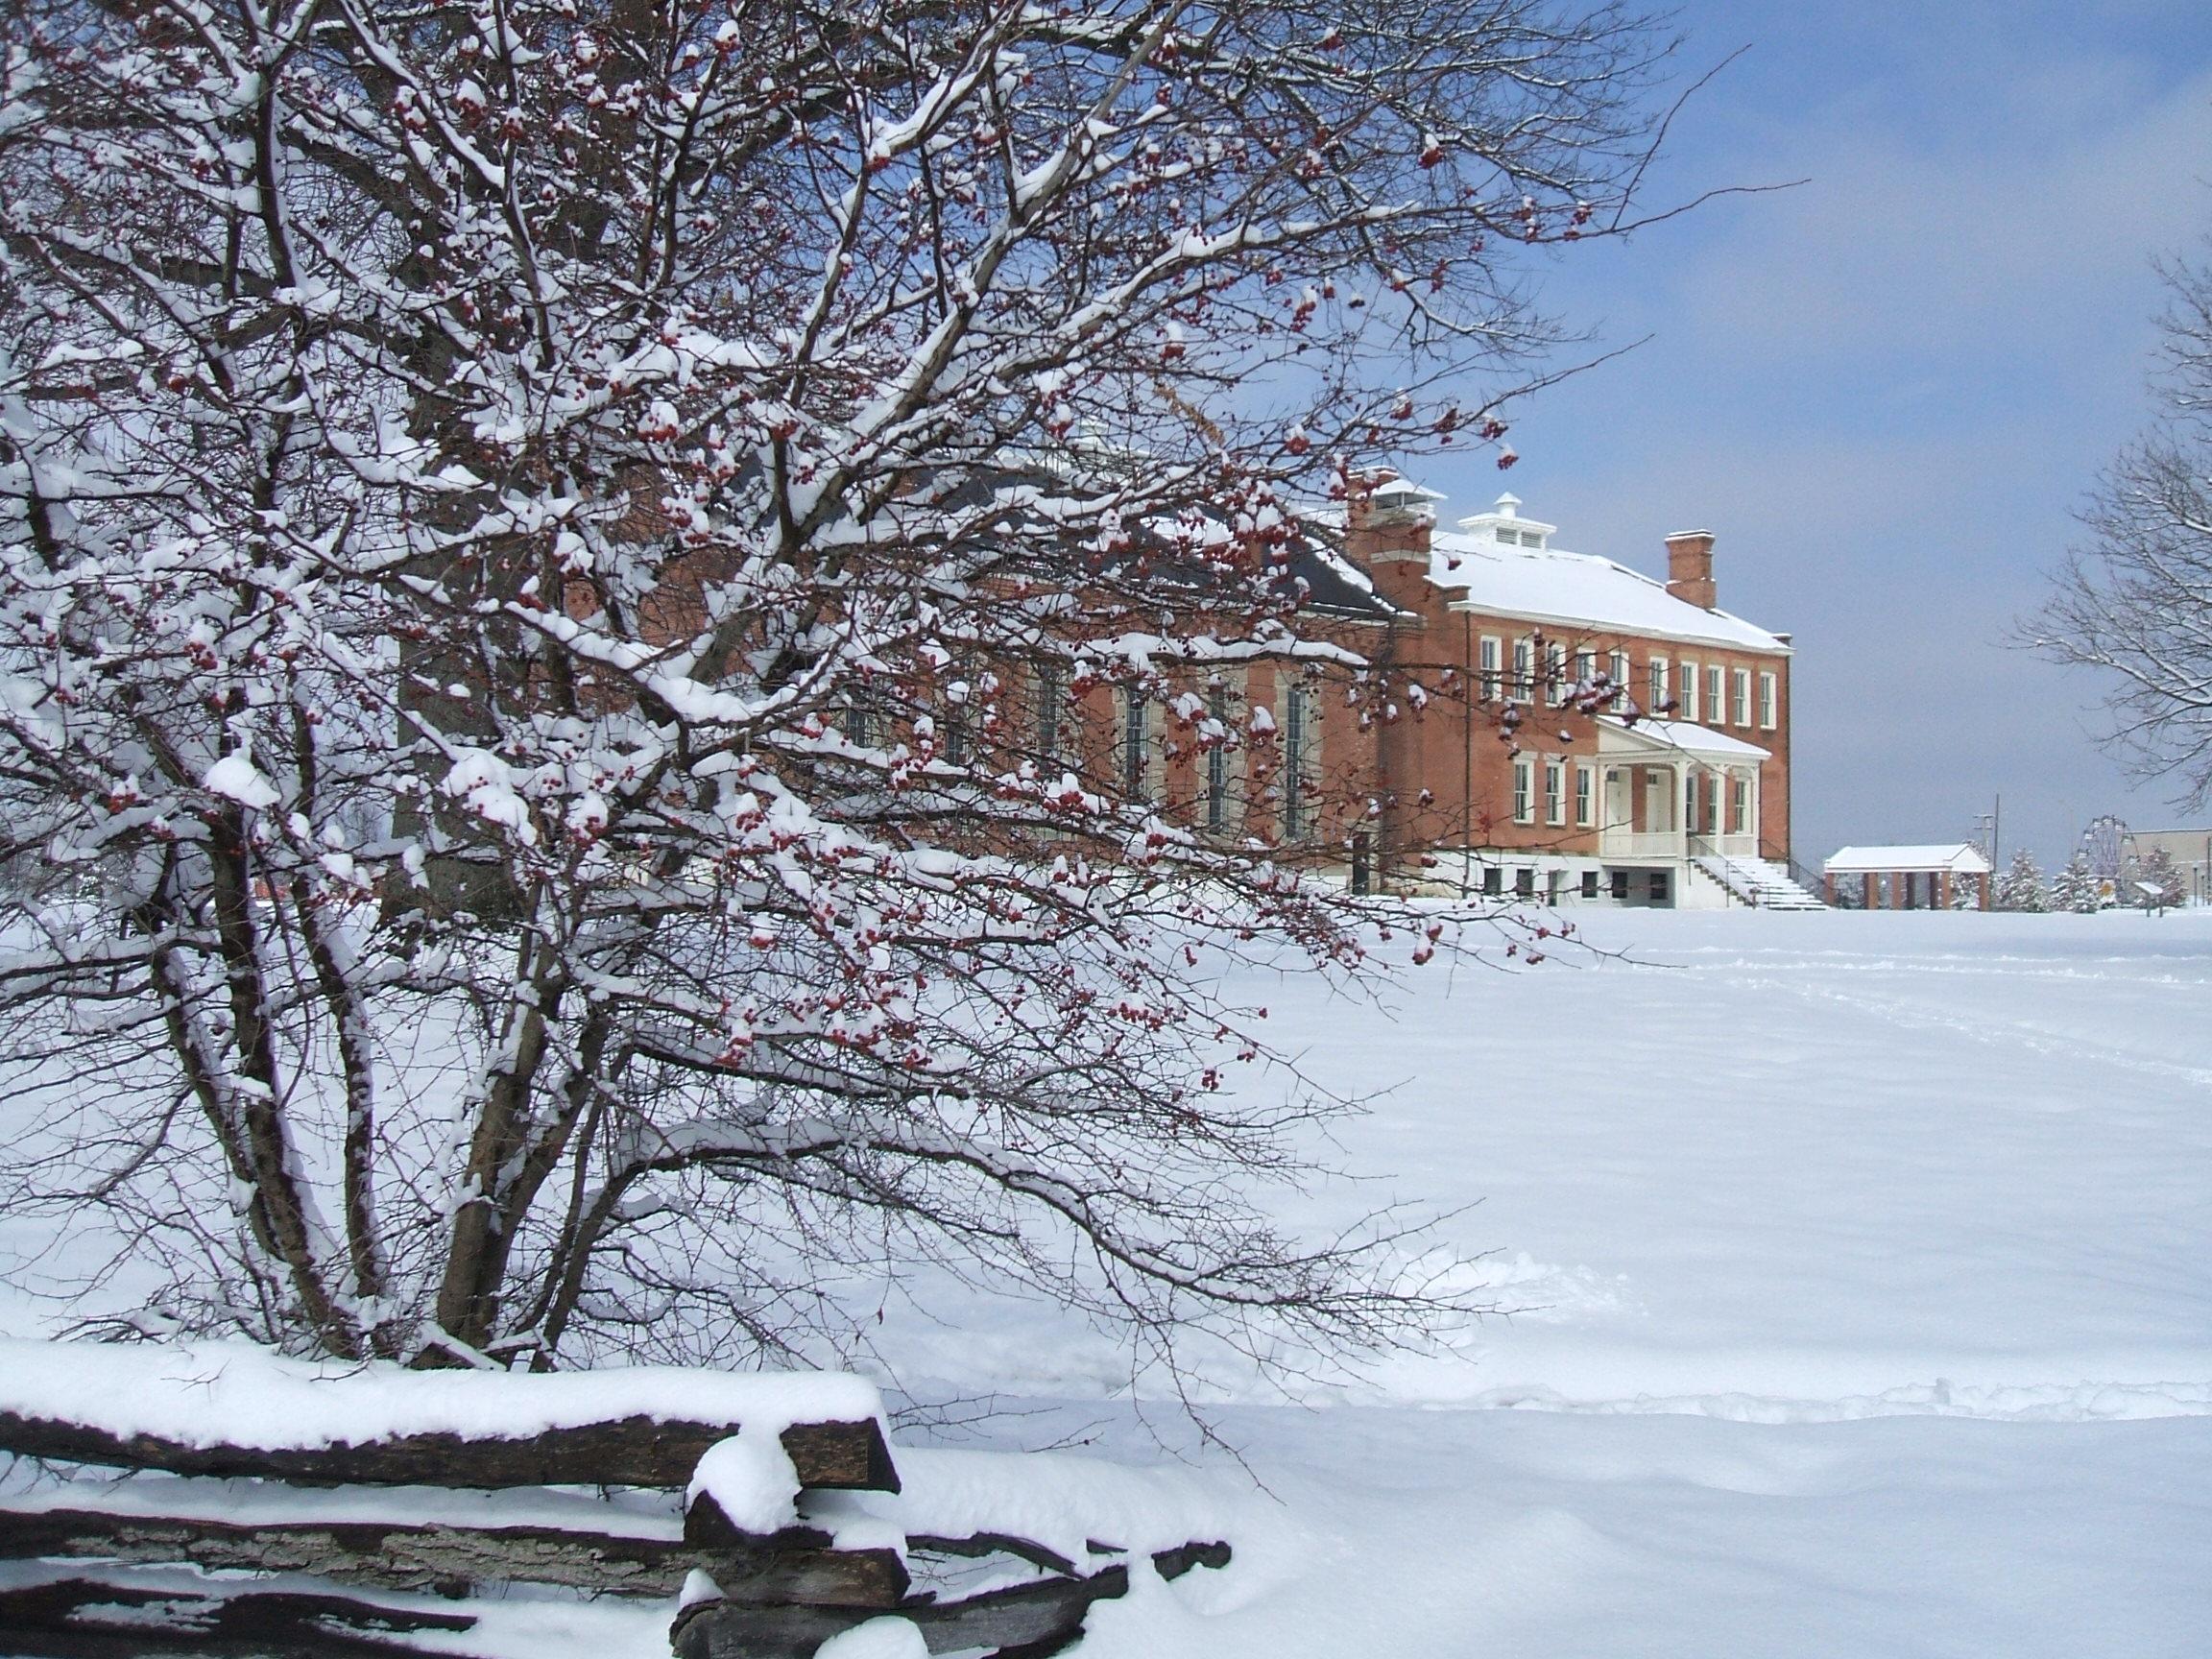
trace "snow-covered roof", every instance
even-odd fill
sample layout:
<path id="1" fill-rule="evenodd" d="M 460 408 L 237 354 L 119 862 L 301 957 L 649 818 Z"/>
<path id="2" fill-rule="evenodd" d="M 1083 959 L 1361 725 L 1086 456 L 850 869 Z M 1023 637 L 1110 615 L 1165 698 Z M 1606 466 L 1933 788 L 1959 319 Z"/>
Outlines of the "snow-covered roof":
<path id="1" fill-rule="evenodd" d="M 1850 847 L 1843 848 L 1824 862 L 1825 873 L 1869 873 L 1938 871 L 1947 869 L 1956 874 L 1986 873 L 1992 868 L 1986 858 L 1970 843 Z"/>
<path id="2" fill-rule="evenodd" d="M 1641 718 L 1632 726 L 1618 716 L 1599 716 L 1599 728 L 1629 737 L 1642 737 L 1660 747 L 1676 749 L 1700 756 L 1763 760 L 1771 757 L 1768 750 L 1719 732 L 1689 722 Z"/>
<path id="3" fill-rule="evenodd" d="M 1300 608 L 1373 621 L 1386 621 L 1402 613 L 1376 593 L 1371 577 L 1336 547 L 1321 537 L 1304 536 L 1291 542 L 1286 574 L 1298 585 Z"/>
<path id="4" fill-rule="evenodd" d="M 1623 632 L 1786 655 L 1791 647 L 1777 636 L 1725 611 L 1707 611 L 1669 593 L 1664 582 L 1602 557 L 1570 552 L 1551 547 L 1510 546 L 1479 534 L 1439 531 L 1433 538 L 1430 579 L 1441 588 L 1459 590 L 1453 608 L 1564 625 L 1595 625 Z"/>
<path id="5" fill-rule="evenodd" d="M 1557 526 L 1523 516 L 1521 499 L 1506 493 L 1487 511 L 1460 518 L 1456 531 L 1432 531 L 1430 580 L 1441 589 L 1457 591 L 1451 608 L 1568 628 L 1596 629 L 1781 655 L 1791 654 L 1791 641 L 1730 613 L 1697 607 L 1668 592 L 1666 582 L 1601 556 L 1574 553 L 1550 545 Z M 1342 503 L 1313 501 L 1295 504 L 1291 516 L 1320 529 L 1341 533 L 1346 517 Z M 1382 488 L 1423 503 L 1444 499 L 1440 493 L 1401 478 Z M 1349 578 L 1350 560 L 1330 560 L 1334 575 Z"/>

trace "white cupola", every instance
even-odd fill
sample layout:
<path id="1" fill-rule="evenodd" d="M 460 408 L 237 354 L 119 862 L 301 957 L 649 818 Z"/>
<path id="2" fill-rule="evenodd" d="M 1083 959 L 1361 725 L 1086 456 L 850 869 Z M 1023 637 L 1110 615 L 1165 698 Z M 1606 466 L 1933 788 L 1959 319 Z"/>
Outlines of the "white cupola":
<path id="1" fill-rule="evenodd" d="M 1489 511 L 1458 519 L 1458 529 L 1472 536 L 1503 546 L 1544 549 L 1557 526 L 1521 517 L 1521 499 L 1508 492 L 1500 495 Z"/>

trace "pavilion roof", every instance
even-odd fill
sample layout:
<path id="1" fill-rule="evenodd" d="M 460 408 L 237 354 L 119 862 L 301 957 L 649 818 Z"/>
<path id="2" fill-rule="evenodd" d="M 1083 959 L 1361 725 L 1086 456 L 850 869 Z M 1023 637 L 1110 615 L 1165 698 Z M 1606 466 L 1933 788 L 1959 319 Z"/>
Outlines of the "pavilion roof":
<path id="1" fill-rule="evenodd" d="M 1951 872 L 1956 875 L 1988 873 L 1991 867 L 1985 856 L 1970 843 L 1844 847 L 1823 863 L 1825 874 Z"/>

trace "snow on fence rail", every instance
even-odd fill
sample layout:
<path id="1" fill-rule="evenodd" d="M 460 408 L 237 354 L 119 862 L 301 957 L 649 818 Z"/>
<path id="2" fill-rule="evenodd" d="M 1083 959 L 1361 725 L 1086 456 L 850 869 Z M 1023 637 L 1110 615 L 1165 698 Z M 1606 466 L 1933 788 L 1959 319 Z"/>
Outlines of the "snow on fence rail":
<path id="1" fill-rule="evenodd" d="M 0 1446 L 27 1455 L 205 1475 L 364 1483 L 509 1487 L 565 1483 L 683 1486 L 709 1447 L 743 1427 L 779 1437 L 805 1487 L 897 1491 L 875 1386 L 850 1374 L 731 1375 L 659 1366 L 555 1374 L 415 1370 L 295 1361 L 237 1343 L 99 1346 L 0 1339 Z"/>
<path id="2" fill-rule="evenodd" d="M 941 1476 L 949 1459 L 975 1459 L 935 1508 L 948 1527 L 929 1532 L 930 1504 L 894 1521 L 854 1505 L 849 1494 L 901 1492 L 875 1389 L 849 1375 L 733 1376 L 656 1368 L 547 1376 L 306 1365 L 234 1343 L 165 1348 L 0 1341 L 0 1451 L 15 1460 L 0 1483 L 0 1623 L 16 1652 L 66 1654 L 536 1650 L 520 1636 L 500 1640 L 510 1608 L 453 1599 L 517 1583 L 587 1597 L 683 1599 L 668 1639 L 683 1659 L 802 1659 L 831 1635 L 885 1613 L 912 1620 L 932 1652 L 990 1647 L 1041 1655 L 1076 1637 L 1092 1602 L 1127 1592 L 1131 1561 L 1142 1553 L 1164 1577 L 1229 1560 L 1226 1543 L 1137 1540 L 1138 1549 L 1030 1539 L 990 1523 L 992 1483 L 1008 1484 L 1020 1462 L 982 1454 L 915 1454 Z M 122 1481 L 54 1464 L 132 1470 Z"/>

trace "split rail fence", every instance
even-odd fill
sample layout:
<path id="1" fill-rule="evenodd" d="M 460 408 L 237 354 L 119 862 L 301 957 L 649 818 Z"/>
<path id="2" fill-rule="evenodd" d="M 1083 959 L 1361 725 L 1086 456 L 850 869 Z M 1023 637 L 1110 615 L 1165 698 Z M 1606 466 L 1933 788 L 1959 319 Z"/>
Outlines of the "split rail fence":
<path id="1" fill-rule="evenodd" d="M 1106 1541 L 1088 1541 L 1084 1560 L 1006 1531 L 902 1535 L 842 1523 L 835 1493 L 899 1493 L 902 1480 L 878 1417 L 793 1411 L 809 1380 L 793 1377 L 759 1422 L 622 1410 L 504 1432 L 476 1425 L 456 1431 L 451 1408 L 411 1422 L 387 1375 L 317 1381 L 316 1406 L 332 1420 L 371 1422 L 373 1432 L 302 1446 L 297 1426 L 241 1433 L 234 1410 L 216 1439 L 188 1429 L 190 1376 L 164 1382 L 187 1396 L 169 1414 L 59 1410 L 53 1387 L 26 1401 L 0 1378 L 0 1451 L 15 1459 L 0 1494 L 0 1626 L 7 1653 L 104 1659 L 149 1655 L 316 1655 L 500 1649 L 500 1621 L 515 1598 L 618 1599 L 671 1606 L 670 1649 L 682 1659 L 806 1659 L 828 1638 L 885 1613 L 913 1621 L 932 1652 L 986 1650 L 1002 1659 L 1041 1659 L 1074 1641 L 1093 1603 L 1127 1593 L 1133 1555 Z M 772 1432 L 801 1487 L 790 1523 L 763 1532 L 735 1525 L 696 1471 L 710 1447 Z M 1211 1539 L 1147 1553 L 1162 1577 L 1228 1564 L 1230 1546 Z M 143 1350 L 7 1342 L 0 1363 L 36 1348 L 89 1365 Z M 494 1414 L 545 1378 L 492 1377 Z M 824 1391 L 849 1401 L 856 1379 L 829 1377 Z M 618 1395 L 622 1372 L 591 1374 Z M 445 1399 L 469 1377 L 445 1373 Z"/>

